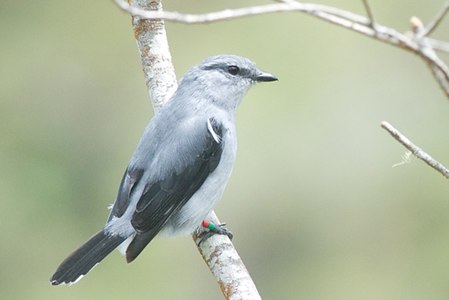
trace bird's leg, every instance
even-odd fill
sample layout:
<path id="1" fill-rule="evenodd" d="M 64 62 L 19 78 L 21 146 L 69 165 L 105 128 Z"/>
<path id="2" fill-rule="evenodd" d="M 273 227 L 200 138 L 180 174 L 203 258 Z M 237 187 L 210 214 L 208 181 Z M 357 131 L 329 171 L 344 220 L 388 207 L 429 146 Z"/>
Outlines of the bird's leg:
<path id="1" fill-rule="evenodd" d="M 231 231 L 230 231 L 225 227 L 226 225 L 225 223 L 219 224 L 215 224 L 209 221 L 205 220 L 201 223 L 201 227 L 208 229 L 207 231 L 203 231 L 203 232 L 199 234 L 199 239 L 198 246 L 203 242 L 208 239 L 215 234 L 227 235 L 229 239 L 231 239 L 232 241 L 233 235 Z"/>
<path id="2" fill-rule="evenodd" d="M 229 239 L 231 239 L 232 241 L 233 236 L 232 232 L 228 230 L 225 226 L 226 226 L 226 223 L 216 224 L 206 220 L 204 220 L 201 225 L 201 226 L 210 230 L 207 232 L 211 232 L 215 234 L 227 235 Z"/>

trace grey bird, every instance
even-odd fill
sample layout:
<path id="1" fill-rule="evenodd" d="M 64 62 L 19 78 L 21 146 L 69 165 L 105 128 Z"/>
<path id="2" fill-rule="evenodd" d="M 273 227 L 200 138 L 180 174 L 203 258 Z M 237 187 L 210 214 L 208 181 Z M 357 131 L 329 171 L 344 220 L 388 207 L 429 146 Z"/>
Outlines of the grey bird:
<path id="1" fill-rule="evenodd" d="M 176 91 L 168 102 L 149 122 L 126 169 L 121 182 L 116 200 L 111 210 L 105 227 L 66 258 L 60 265 L 50 280 L 53 285 L 66 284 L 73 284 L 86 274 L 116 248 L 122 248 L 128 262 L 132 262 L 158 233 L 165 235 L 188 235 L 193 233 L 207 216 L 217 201 L 221 197 L 231 173 L 235 159 L 237 146 L 235 122 L 235 110 L 250 87 L 257 82 L 266 82 L 278 80 L 274 75 L 262 71 L 251 61 L 243 57 L 232 55 L 218 55 L 207 59 L 192 68 L 185 74 Z M 224 229 L 217 233 L 227 233 Z"/>

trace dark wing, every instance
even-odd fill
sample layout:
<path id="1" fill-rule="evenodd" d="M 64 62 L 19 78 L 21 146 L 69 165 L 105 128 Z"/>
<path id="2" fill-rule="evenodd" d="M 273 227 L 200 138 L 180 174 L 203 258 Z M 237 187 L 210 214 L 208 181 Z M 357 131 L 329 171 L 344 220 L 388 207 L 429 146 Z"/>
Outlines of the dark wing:
<path id="1" fill-rule="evenodd" d="M 222 139 L 223 127 L 211 117 L 203 129 L 196 129 L 201 130 L 200 134 L 195 134 L 195 140 L 191 141 L 189 149 L 179 149 L 180 153 L 176 154 L 183 157 L 183 167 L 177 171 L 173 170 L 164 178 L 158 181 L 148 183 L 141 197 L 136 206 L 131 222 L 137 233 L 137 235 L 127 249 L 126 254 L 128 262 L 134 260 L 143 249 L 154 237 L 159 232 L 170 216 L 181 208 L 202 185 L 211 172 L 215 170 L 219 163 L 223 149 L 223 144 Z"/>

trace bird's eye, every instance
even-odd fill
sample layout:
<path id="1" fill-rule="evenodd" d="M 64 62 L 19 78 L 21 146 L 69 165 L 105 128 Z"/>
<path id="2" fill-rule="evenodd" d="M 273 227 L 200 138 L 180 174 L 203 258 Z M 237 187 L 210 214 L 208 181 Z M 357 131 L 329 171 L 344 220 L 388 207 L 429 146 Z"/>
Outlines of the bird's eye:
<path id="1" fill-rule="evenodd" d="M 240 68 L 234 65 L 232 65 L 228 67 L 228 72 L 232 75 L 236 75 L 240 72 Z"/>

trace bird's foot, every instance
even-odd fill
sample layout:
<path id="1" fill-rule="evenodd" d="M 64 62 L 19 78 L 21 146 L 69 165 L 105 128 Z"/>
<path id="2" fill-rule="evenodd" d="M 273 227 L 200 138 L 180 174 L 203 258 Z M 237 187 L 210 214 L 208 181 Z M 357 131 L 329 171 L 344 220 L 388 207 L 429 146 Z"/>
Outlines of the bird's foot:
<path id="1" fill-rule="evenodd" d="M 224 235 L 228 236 L 229 239 L 232 240 L 233 236 L 232 232 L 228 230 L 225 226 L 226 226 L 226 223 L 219 224 L 215 224 L 206 220 L 204 220 L 201 225 L 201 227 L 209 229 L 207 231 L 203 231 L 198 237 L 199 239 L 197 246 L 200 246 L 201 243 L 208 239 L 212 236 L 216 234 Z"/>

